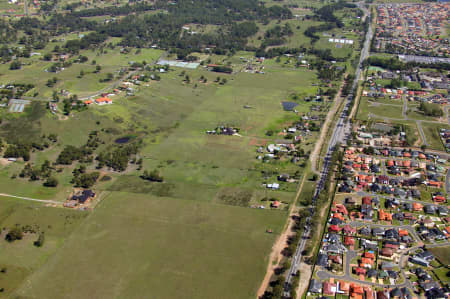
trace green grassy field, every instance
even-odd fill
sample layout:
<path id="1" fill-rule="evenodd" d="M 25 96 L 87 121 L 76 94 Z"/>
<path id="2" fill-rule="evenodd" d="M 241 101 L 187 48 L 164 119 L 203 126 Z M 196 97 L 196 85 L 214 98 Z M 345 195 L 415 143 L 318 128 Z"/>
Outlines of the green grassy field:
<path id="1" fill-rule="evenodd" d="M 57 297 L 64 293 L 64 298 L 76 298 L 94 296 L 98 298 L 116 297 L 141 298 L 143 294 L 150 294 L 157 298 L 252 298 L 264 273 L 268 255 L 276 234 L 265 234 L 265 228 L 270 228 L 279 233 L 284 222 L 285 214 L 277 211 L 268 211 L 203 203 L 198 201 L 180 200 L 125 193 L 113 193 L 105 199 L 64 245 L 62 249 L 41 269 L 30 277 L 27 283 L 23 284 L 16 294 L 30 298 Z M 51 284 L 45 283 L 51 280 Z"/>
<path id="2" fill-rule="evenodd" d="M 3 295 L 10 296 L 14 291 L 30 274 L 38 269 L 47 262 L 50 257 L 63 245 L 64 241 L 86 216 L 86 212 L 48 207 L 44 207 L 41 203 L 36 203 L 4 197 L 0 197 L 0 223 L 2 230 L 6 228 L 7 230 L 1 233 L 0 245 L 0 249 L 2 253 L 0 257 L 0 268 L 7 270 L 0 272 L 0 287 L 5 289 Z M 15 226 L 16 225 L 33 227 L 39 232 L 45 232 L 45 241 L 43 247 L 37 247 L 32 244 L 37 240 L 39 234 L 26 234 L 23 239 L 9 243 L 3 239 L 8 229 Z"/>
<path id="3" fill-rule="evenodd" d="M 24 65 L 21 70 L 9 71 L 9 64 L 4 64 L 0 65 L 0 84 L 17 83 L 30 83 L 35 85 L 35 88 L 29 91 L 26 95 L 31 97 L 38 92 L 37 98 L 43 99 L 47 99 L 51 97 L 54 90 L 68 90 L 71 94 L 76 94 L 80 97 L 92 95 L 101 90 L 110 86 L 116 79 L 111 82 L 101 82 L 98 80 L 106 78 L 107 73 L 111 73 L 117 77 L 117 72 L 123 67 L 128 67 L 130 61 L 151 63 L 156 61 L 160 57 L 163 52 L 159 50 L 151 49 L 141 49 L 138 54 L 136 49 L 127 54 L 120 53 L 120 48 L 110 49 L 105 49 L 102 54 L 98 51 L 84 50 L 79 53 L 85 56 L 89 59 L 86 63 L 75 63 L 61 71 L 56 73 L 46 71 L 54 62 L 44 61 L 41 59 L 44 54 L 49 53 L 56 45 L 61 46 L 64 42 L 57 41 L 49 43 L 41 52 L 41 56 L 33 56 L 29 58 L 21 58 L 20 60 Z M 51 87 L 46 86 L 47 80 L 57 78 L 57 83 Z M 78 39 L 73 34 L 68 36 L 62 36 L 65 40 L 74 39 Z M 97 64 L 103 67 L 99 73 L 94 73 Z M 79 78 L 80 71 L 85 72 L 83 77 Z M 96 65 L 91 65 L 95 59 Z"/>
<path id="4" fill-rule="evenodd" d="M 333 102 L 328 99 L 321 103 L 304 99 L 318 94 L 319 89 L 339 88 L 341 82 L 320 83 L 314 70 L 296 66 L 297 57 L 272 58 L 255 64 L 263 74 L 245 72 L 246 60 L 255 60 L 254 53 L 241 51 L 231 56 L 192 53 L 206 63 L 231 65 L 234 74 L 213 73 L 201 66 L 194 70 L 174 68 L 158 74 L 162 80 L 136 83 L 132 96 L 126 96 L 124 92 L 112 97 L 114 104 L 104 106 L 91 105 L 82 111 L 73 111 L 67 116 L 62 114 L 63 103 L 58 103 L 59 112 L 55 115 L 45 108 L 54 91 L 66 90 L 81 97 L 110 91 L 125 79 L 119 77 L 119 71 L 136 62 L 153 63 L 162 56 L 168 59 L 176 57 L 153 49 L 133 49 L 124 55 L 120 46 L 81 50 L 79 54 L 89 58 L 86 63 L 74 63 L 57 74 L 45 71 L 55 62 L 43 61 L 44 55 L 87 32 L 79 32 L 60 35 L 31 58 L 19 58 L 23 65 L 22 70 L 10 71 L 8 63 L 0 66 L 0 83 L 32 83 L 36 86 L 25 95 L 34 102 L 22 114 L 13 114 L 1 109 L 0 137 L 7 142 L 19 137 L 28 141 L 41 141 L 50 133 L 58 135 L 58 140 L 45 150 L 32 152 L 30 163 L 39 167 L 46 159 L 53 163 L 66 145 L 82 146 L 87 142 L 89 133 L 96 131 L 101 142 L 95 154 L 116 146 L 114 140 L 124 136 L 133 136 L 133 141 L 143 142 L 137 157 L 143 159 L 143 167 L 139 172 L 131 162 L 126 171 L 119 173 L 105 167 L 99 170 L 112 179 L 94 184 L 93 190 L 101 195 L 101 201 L 91 212 L 45 207 L 15 199 L 5 199 L 0 206 L 0 221 L 4 228 L 16 223 L 36 224 L 46 232 L 47 242 L 43 249 L 32 246 L 34 235 L 12 244 L 0 241 L 0 268 L 4 263 L 9 268 L 6 275 L 0 271 L 0 287 L 7 285 L 7 296 L 26 298 L 87 298 L 142 298 L 142 294 L 150 294 L 154 298 L 253 298 L 265 273 L 272 244 L 285 224 L 288 210 L 294 199 L 299 180 L 303 179 L 307 158 L 296 164 L 290 162 L 291 157 L 265 163 L 258 159 L 257 147 L 280 142 L 284 137 L 278 133 L 306 114 L 324 116 Z M 52 165 L 63 170 L 55 173 L 60 181 L 56 188 L 43 187 L 41 182 L 16 177 L 27 164 L 20 159 L 14 163 L 1 159 L 0 188 L 3 193 L 43 199 L 65 201 L 73 189 L 73 170 L 82 163 L 76 162 L 69 166 Z M 310 39 L 303 34 L 307 27 L 320 24 L 316 21 L 292 19 L 279 24 L 290 23 L 294 34 L 286 40 L 285 47 L 310 47 Z M 222 125 L 240 128 L 239 136 L 209 135 L 205 132 Z M 269 190 L 262 184 L 276 182 L 279 173 L 295 174 L 296 182 L 281 182 L 279 191 Z M 338 58 L 356 54 L 355 48 L 336 49 L 330 42 L 319 42 L 317 48 L 329 48 Z M 319 133 L 314 131 L 303 138 L 300 146 L 308 156 Z M 141 179 L 143 170 L 158 170 L 164 178 L 163 184 Z M 259 24 L 260 32 L 250 41 L 250 45 L 259 46 L 265 31 L 277 24 L 273 22 L 266 25 Z M 299 15 L 314 14 L 303 6 L 318 7 L 323 4 L 301 0 L 296 11 Z M 298 114 L 283 111 L 281 101 L 296 101 Z M 307 179 L 302 197 L 311 196 L 315 183 Z M 193 30 L 209 33 L 216 31 L 218 26 L 193 26 Z M 278 209 L 269 209 L 270 201 L 276 199 L 283 205 Z M 55 76 L 58 80 L 53 87 L 46 86 L 47 81 Z M 111 72 L 115 78 L 108 82 L 99 82 Z M 88 172 L 95 170 L 95 163 L 86 163 Z M 304 59 L 310 62 L 316 57 L 306 53 Z M 117 44 L 121 39 L 111 38 L 106 42 Z M 321 107 L 321 112 L 311 111 L 312 105 Z M 147 69 L 136 72 L 149 75 L 151 71 Z M 70 1 L 58 3 L 58 10 Z M 94 17 L 90 20 L 102 21 L 105 17 Z M 103 68 L 95 74 L 95 64 Z M 99 8 L 113 3 L 101 2 Z M 348 34 L 348 38 L 357 39 L 356 35 Z M 215 82 L 217 77 L 228 81 Z M 274 134 L 265 134 L 272 129 Z"/>
<path id="5" fill-rule="evenodd" d="M 277 25 L 284 26 L 287 22 L 291 27 L 293 34 L 290 36 L 286 37 L 286 41 L 283 46 L 293 47 L 306 46 L 311 43 L 311 39 L 304 35 L 306 29 L 311 26 L 316 26 L 322 23 L 318 21 L 308 20 L 284 20 L 279 22 L 277 21 L 272 21 L 267 24 L 258 24 L 259 30 L 257 34 L 249 39 L 249 45 L 259 47 L 263 41 L 265 32 L 269 29 Z"/>
<path id="6" fill-rule="evenodd" d="M 422 122 L 422 128 L 430 148 L 438 150 L 445 151 L 444 147 L 439 134 L 440 129 L 449 129 L 450 127 L 449 125 L 432 123 Z"/>
<path id="7" fill-rule="evenodd" d="M 382 103 L 372 102 L 366 98 L 362 98 L 360 102 L 358 111 L 357 118 L 363 120 L 367 120 L 369 117 L 373 119 L 382 119 L 386 117 L 388 118 L 401 119 L 403 118 L 402 111 L 402 106 L 394 104 L 390 105 L 383 105 Z"/>
<path id="8" fill-rule="evenodd" d="M 159 298 L 187 297 L 204 298 L 252 298 L 266 270 L 267 258 L 274 240 L 284 224 L 289 206 L 294 199 L 297 183 L 282 183 L 279 191 L 268 191 L 261 185 L 265 180 L 276 181 L 276 174 L 264 179 L 261 171 L 286 172 L 292 174 L 299 170 L 301 179 L 302 168 L 286 161 L 263 164 L 256 159 L 257 142 L 271 143 L 283 137 L 264 135 L 268 129 L 279 131 L 298 118 L 294 113 L 283 111 L 281 103 L 293 94 L 299 95 L 297 110 L 302 114 L 309 112 L 313 102 L 305 102 L 301 98 L 316 94 L 318 87 L 312 85 L 317 79 L 314 71 L 301 68 L 284 67 L 272 59 L 265 62 L 265 74 L 238 73 L 230 75 L 208 72 L 202 68 L 186 71 L 192 81 L 188 84 L 183 82 L 182 69 L 175 68 L 161 75 L 161 81 L 151 81 L 135 87 L 135 97 L 115 96 L 113 106 L 94 106 L 63 119 L 50 113 L 42 102 L 33 104 L 21 115 L 12 115 L 3 110 L 4 119 L 0 133 L 6 138 L 13 138 L 12 131 L 31 140 L 39 139 L 43 134 L 56 133 L 59 140 L 48 149 L 32 153 L 31 162 L 38 165 L 47 159 L 54 161 L 65 144 L 80 146 L 86 142 L 90 131 L 97 130 L 103 142 L 99 150 L 110 146 L 119 136 L 132 135 L 144 142 L 140 154 L 144 162 L 143 169 L 158 169 L 164 177 L 165 182 L 160 184 L 144 181 L 138 176 L 143 172 L 132 167 L 124 174 L 105 170 L 113 180 L 98 183 L 93 190 L 108 194 L 77 231 L 72 234 L 67 242 L 52 249 L 41 262 L 26 270 L 18 269 L 10 273 L 17 276 L 18 295 L 38 298 L 65 293 L 68 297 L 77 298 L 93 294 L 97 297 L 139 297 L 143 293 L 150 293 Z M 21 178 L 11 179 L 12 174 L 19 174 L 25 162 L 19 161 L 4 166 L 0 172 L 0 186 L 5 193 L 45 199 L 65 200 L 72 189 L 72 171 L 77 164 L 67 167 L 58 176 L 60 183 L 57 188 L 44 188 L 41 181 L 33 182 Z M 240 127 L 240 136 L 212 136 L 204 133 L 220 125 Z M 276 198 L 283 204 L 279 211 L 247 208 L 254 205 L 270 206 L 269 198 Z M 305 151 L 311 150 L 317 137 L 316 132 L 301 145 Z M 224 86 L 214 82 L 217 76 L 229 80 Z M 57 280 L 51 285 L 43 283 L 50 277 Z M 208 79 L 207 83 L 198 82 L 202 75 Z M 239 64 L 239 58 L 231 57 L 233 63 Z M 265 234 L 267 228 L 274 230 L 273 234 Z M 27 282 L 20 283 L 25 277 Z"/>
<path id="9" fill-rule="evenodd" d="M 40 140 L 41 135 L 52 133 L 58 135 L 58 142 L 46 150 L 33 152 L 31 162 L 37 166 L 47 160 L 54 161 L 65 145 L 79 146 L 85 143 L 90 131 L 98 131 L 105 145 L 100 145 L 100 150 L 105 148 L 121 135 L 133 135 L 142 140 L 144 145 L 140 153 L 144 161 L 144 169 L 158 168 L 165 177 L 168 185 L 156 188 L 146 187 L 132 170 L 131 177 L 120 177 L 115 173 L 110 173 L 114 180 L 99 187 L 105 190 L 143 192 L 153 189 L 152 194 L 169 194 L 173 197 L 214 200 L 217 194 L 236 187 L 245 190 L 251 190 L 253 204 L 266 195 L 261 195 L 261 169 L 256 169 L 256 143 L 274 142 L 281 137 L 265 137 L 266 130 L 281 130 L 289 123 L 298 119 L 297 115 L 282 110 L 281 102 L 295 94 L 299 97 L 297 109 L 300 113 L 308 113 L 314 103 L 302 101 L 303 97 L 315 95 L 319 87 L 312 84 L 316 81 L 315 72 L 304 68 L 285 67 L 284 61 L 278 62 L 269 58 L 264 64 L 265 74 L 238 73 L 231 75 L 208 72 L 202 68 L 186 71 L 192 81 L 188 84 L 183 82 L 182 69 L 175 68 L 162 75 L 161 81 L 151 81 L 140 86 L 134 86 L 136 95 L 131 97 L 114 96 L 114 104 L 106 107 L 94 106 L 65 118 L 49 113 L 44 103 L 34 102 L 21 116 L 2 111 L 3 121 L 0 134 L 8 140 L 19 136 L 27 140 Z M 42 187 L 42 182 L 30 182 L 24 179 L 10 179 L 14 175 L 18 175 L 26 163 L 19 161 L 6 164 L 0 172 L 0 183 L 5 193 L 38 198 L 65 200 L 70 192 L 73 167 L 66 167 L 59 177 L 59 187 L 51 189 Z M 228 125 L 240 128 L 240 136 L 211 136 L 204 133 L 220 125 Z M 295 184 L 285 184 L 281 189 L 279 196 L 288 203 L 292 198 L 290 193 L 295 191 Z M 278 171 L 283 169 L 293 173 L 299 169 L 282 161 L 266 167 Z M 317 133 L 313 133 L 302 147 L 306 152 L 311 150 Z M 118 66 L 123 63 L 121 54 L 109 52 L 99 57 L 116 58 Z M 229 59 L 235 68 L 243 64 L 238 57 L 247 53 L 241 52 Z M 214 82 L 217 76 L 229 80 L 224 86 Z M 201 75 L 208 79 L 207 83 L 198 82 Z M 160 55 L 150 53 L 151 60 Z M 205 191 L 198 196 L 198 188 Z"/>
<path id="10" fill-rule="evenodd" d="M 447 273 L 450 273 L 450 269 L 447 267 L 440 267 L 442 268 L 434 269 L 433 270 L 433 271 L 438 278 L 444 283 L 449 283 L 450 281 L 450 275 Z"/>
<path id="11" fill-rule="evenodd" d="M 448 246 L 443 246 L 441 247 L 429 248 L 428 250 L 432 252 L 435 257 L 443 264 L 445 265 L 449 265 L 450 263 L 450 250 L 449 252 L 450 247 Z"/>
<path id="12" fill-rule="evenodd" d="M 160 82 L 151 82 L 148 87 L 142 87 L 136 97 L 124 99 L 109 107 L 96 107 L 92 110 L 110 121 L 118 117 L 123 119 L 122 127 L 134 126 L 136 134 L 141 134 L 145 145 L 141 152 L 144 163 L 144 169 L 158 169 L 166 179 L 167 183 L 157 186 L 143 182 L 136 176 L 123 176 L 100 187 L 107 190 L 145 193 L 149 192 L 154 195 L 169 195 L 173 197 L 210 200 L 217 199 L 217 194 L 235 188 L 247 190 L 252 194 L 252 203 L 265 196 L 261 187 L 262 180 L 259 168 L 254 168 L 261 163 L 256 161 L 256 146 L 250 144 L 254 141 L 268 138 L 263 136 L 268 128 L 279 129 L 283 127 L 283 120 L 293 118 L 281 109 L 281 101 L 285 99 L 293 92 L 315 92 L 315 88 L 310 88 L 315 76 L 313 72 L 306 70 L 279 69 L 274 67 L 273 71 L 268 70 L 265 75 L 239 73 L 235 75 L 226 75 L 229 81 L 226 85 L 219 87 L 214 81 L 216 74 L 198 70 L 188 72 L 193 81 L 191 84 L 183 84 L 178 70 L 167 73 Z M 241 136 L 213 136 L 205 134 L 206 130 L 212 130 L 219 125 L 227 125 L 239 127 Z M 276 195 L 288 202 L 292 201 L 295 184 Z M 202 74 L 212 83 L 197 83 L 197 89 L 193 85 Z M 277 166 L 293 172 L 299 169 L 286 163 Z M 300 103 L 298 110 L 308 112 L 311 103 Z M 310 150 L 313 145 L 305 145 L 305 150 Z M 244 105 L 252 106 L 252 109 L 244 109 Z M 295 84 L 301 80 L 301 84 Z"/>
<path id="13" fill-rule="evenodd" d="M 408 110 L 407 115 L 409 119 L 418 120 L 424 120 L 433 121 L 437 121 L 438 119 L 434 117 L 424 115 L 424 114 L 417 109 L 417 107 L 413 106 L 411 108 L 409 104 L 408 106 Z"/>

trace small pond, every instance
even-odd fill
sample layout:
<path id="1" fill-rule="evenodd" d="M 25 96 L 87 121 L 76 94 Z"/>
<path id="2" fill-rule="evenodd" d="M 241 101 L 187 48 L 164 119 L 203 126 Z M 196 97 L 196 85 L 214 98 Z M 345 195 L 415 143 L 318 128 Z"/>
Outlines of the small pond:
<path id="1" fill-rule="evenodd" d="M 115 140 L 115 143 L 120 144 L 124 144 L 129 142 L 131 138 L 132 137 L 127 136 L 126 137 L 122 137 Z"/>

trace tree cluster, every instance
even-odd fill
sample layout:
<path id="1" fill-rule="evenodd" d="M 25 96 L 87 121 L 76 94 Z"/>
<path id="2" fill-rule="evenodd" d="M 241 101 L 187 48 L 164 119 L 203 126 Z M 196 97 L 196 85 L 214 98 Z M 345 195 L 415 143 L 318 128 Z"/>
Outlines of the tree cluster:
<path id="1" fill-rule="evenodd" d="M 101 141 L 98 135 L 97 131 L 91 131 L 86 144 L 80 147 L 76 147 L 72 145 L 67 145 L 62 151 L 57 158 L 56 163 L 64 165 L 71 165 L 74 161 L 87 162 L 92 162 L 92 155 L 94 151 L 99 145 Z"/>
<path id="2" fill-rule="evenodd" d="M 443 112 L 439 105 L 437 104 L 421 102 L 419 106 L 419 110 L 423 112 L 426 116 L 439 117 L 443 116 Z"/>
<path id="3" fill-rule="evenodd" d="M 101 173 L 97 172 L 93 172 L 87 173 L 85 167 L 81 166 L 80 167 L 80 168 L 74 170 L 73 172 L 74 176 L 72 180 L 72 183 L 76 186 L 74 187 L 90 188 L 96 183 Z"/>
<path id="4" fill-rule="evenodd" d="M 15 144 L 9 144 L 6 149 L 3 156 L 6 158 L 23 158 L 24 161 L 28 161 L 30 158 L 30 154 L 31 146 L 30 144 L 22 143 L 17 143 Z"/>
<path id="5" fill-rule="evenodd" d="M 141 176 L 142 179 L 147 180 L 154 182 L 163 182 L 164 179 L 158 171 L 159 170 L 155 170 L 157 169 L 150 171 L 144 170 L 143 174 Z"/>
<path id="6" fill-rule="evenodd" d="M 125 171 L 132 156 L 138 154 L 139 144 L 127 144 L 129 145 L 119 146 L 110 151 L 106 151 L 99 154 L 96 159 L 98 162 L 98 168 L 101 168 L 105 166 L 109 167 L 116 171 Z"/>
<path id="7" fill-rule="evenodd" d="M 21 240 L 23 237 L 23 229 L 19 226 L 17 225 L 15 226 L 9 230 L 10 231 L 6 234 L 5 239 L 6 241 L 11 242 L 18 240 Z"/>

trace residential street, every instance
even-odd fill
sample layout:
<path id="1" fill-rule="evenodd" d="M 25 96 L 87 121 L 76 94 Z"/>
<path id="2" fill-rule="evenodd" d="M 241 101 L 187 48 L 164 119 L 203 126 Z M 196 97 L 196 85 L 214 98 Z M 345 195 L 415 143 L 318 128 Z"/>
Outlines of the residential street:
<path id="1" fill-rule="evenodd" d="M 450 169 L 447 170 L 445 185 L 445 190 L 448 195 L 450 191 Z"/>
<path id="2" fill-rule="evenodd" d="M 384 198 L 388 199 L 388 198 L 392 199 L 392 197 L 382 195 L 375 193 L 371 193 L 363 191 L 359 191 L 356 193 L 358 196 L 362 196 L 379 197 Z M 409 198 L 403 198 L 402 197 L 401 202 L 419 203 L 423 205 L 430 205 L 439 206 L 435 203 L 431 202 L 426 202 Z M 448 175 L 447 176 L 448 178 Z"/>
<path id="3" fill-rule="evenodd" d="M 365 285 L 380 287 L 399 287 L 399 288 L 403 287 L 407 287 L 413 289 L 411 282 L 407 279 L 403 268 L 404 262 L 403 260 L 409 251 L 410 251 L 418 248 L 422 246 L 414 246 L 416 247 L 409 248 L 403 251 L 400 257 L 400 263 L 399 263 L 402 274 L 406 282 L 399 284 L 382 284 L 371 282 L 366 281 L 362 281 L 358 279 L 353 278 L 350 272 L 350 261 L 356 257 L 356 252 L 350 250 L 346 252 L 345 261 L 345 275 L 336 275 L 324 270 L 319 270 L 317 273 L 318 278 L 322 280 L 327 280 L 330 278 L 340 279 Z M 426 246 L 430 248 L 450 245 L 450 242 L 446 242 L 444 243 L 429 245 Z"/>

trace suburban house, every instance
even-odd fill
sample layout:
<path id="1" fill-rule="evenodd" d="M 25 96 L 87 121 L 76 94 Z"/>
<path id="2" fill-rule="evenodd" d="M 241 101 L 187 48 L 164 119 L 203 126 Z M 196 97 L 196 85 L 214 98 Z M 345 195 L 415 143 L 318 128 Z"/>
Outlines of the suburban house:
<path id="1" fill-rule="evenodd" d="M 99 105 L 103 105 L 112 104 L 113 103 L 111 99 L 106 97 L 102 97 L 95 100 L 96 105 L 97 104 Z"/>

